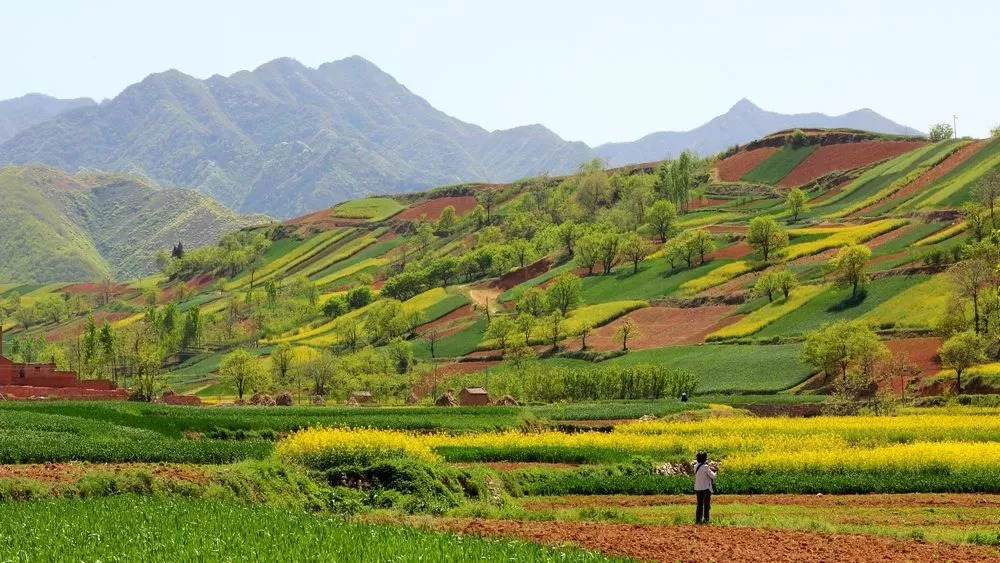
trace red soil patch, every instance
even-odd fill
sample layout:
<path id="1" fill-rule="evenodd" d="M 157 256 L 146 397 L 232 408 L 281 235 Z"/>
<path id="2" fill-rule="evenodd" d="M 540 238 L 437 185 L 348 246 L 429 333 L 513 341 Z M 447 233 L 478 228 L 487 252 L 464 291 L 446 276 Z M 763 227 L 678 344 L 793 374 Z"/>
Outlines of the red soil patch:
<path id="1" fill-rule="evenodd" d="M 423 335 L 433 330 L 438 332 L 439 337 L 445 337 L 464 328 L 464 321 L 475 316 L 476 314 L 471 304 L 467 304 L 454 310 L 439 318 L 418 327 L 415 332 L 419 335 Z"/>
<path id="2" fill-rule="evenodd" d="M 923 337 L 917 338 L 888 340 L 886 344 L 892 352 L 906 358 L 920 369 L 920 376 L 934 375 L 942 369 L 938 355 L 938 351 L 942 344 L 942 339 L 938 337 Z"/>
<path id="3" fill-rule="evenodd" d="M 763 562 L 786 561 L 846 561 L 919 561 L 942 560 L 969 561 L 997 561 L 996 549 L 984 547 L 921 542 L 872 536 L 735 527 L 682 525 L 678 526 L 577 522 L 536 522 L 497 520 L 441 520 L 436 523 L 436 527 L 474 535 L 515 537 L 548 544 L 571 543 L 608 554 L 650 561 L 744 561 Z"/>
<path id="4" fill-rule="evenodd" d="M 717 250 L 707 255 L 706 259 L 711 260 L 723 258 L 728 258 L 739 259 L 749 255 L 752 251 L 751 247 L 744 241 L 740 241 Z"/>
<path id="5" fill-rule="evenodd" d="M 51 483 L 75 483 L 88 474 L 118 474 L 145 471 L 156 477 L 173 481 L 186 481 L 204 484 L 208 479 L 205 473 L 196 466 L 171 464 L 119 463 L 95 463 L 67 462 L 63 463 L 0 465 L 0 478 L 18 478 Z"/>
<path id="6" fill-rule="evenodd" d="M 79 294 L 103 294 L 104 290 L 102 283 L 75 283 L 67 286 L 61 289 L 60 292 Z M 111 295 L 115 296 L 127 293 L 132 290 L 126 286 L 119 284 L 112 284 L 110 288 Z"/>
<path id="7" fill-rule="evenodd" d="M 85 318 L 78 318 L 64 325 L 47 332 L 44 336 L 48 342 L 56 342 L 68 339 L 82 333 L 85 329 Z M 95 323 L 99 329 L 106 322 L 111 323 L 131 316 L 131 314 L 115 312 L 97 311 L 94 315 Z"/>
<path id="8" fill-rule="evenodd" d="M 494 360 L 487 360 L 485 361 L 473 361 L 457 362 L 438 367 L 438 375 L 448 375 L 473 373 L 497 366 L 502 362 Z"/>
<path id="9" fill-rule="evenodd" d="M 458 216 L 462 216 L 472 211 L 477 204 L 476 198 L 472 196 L 458 196 L 456 197 L 450 197 L 434 198 L 405 210 L 394 216 L 391 220 L 417 220 L 421 219 L 432 220 L 438 220 L 442 212 L 447 206 L 453 206 Z"/>
<path id="10" fill-rule="evenodd" d="M 875 163 L 896 156 L 925 145 L 924 141 L 869 141 L 865 142 L 833 144 L 820 146 L 787 175 L 778 182 L 778 186 L 787 187 L 800 186 L 835 171 L 844 171 Z"/>
<path id="11" fill-rule="evenodd" d="M 946 174 L 952 171 L 981 150 L 987 144 L 989 140 L 977 140 L 970 143 L 949 156 L 939 164 L 931 169 L 884 200 L 874 203 L 859 210 L 853 215 L 860 215 L 886 205 L 890 202 L 906 199 L 927 187 Z"/>
<path id="12" fill-rule="evenodd" d="M 621 348 L 613 339 L 616 329 L 623 323 L 625 318 L 630 318 L 640 327 L 641 335 L 629 339 L 629 349 L 657 348 L 687 344 L 696 344 L 702 342 L 707 334 L 713 331 L 722 320 L 737 308 L 733 306 L 706 306 L 694 308 L 648 307 L 636 310 L 594 330 L 593 334 L 588 340 L 588 346 L 597 350 L 613 350 Z M 579 341 L 571 338 L 570 343 Z"/>
<path id="13" fill-rule="evenodd" d="M 851 183 L 852 179 L 847 179 L 831 188 L 822 194 L 810 200 L 808 205 L 814 205 L 819 204 L 831 198 L 841 192 L 845 186 Z"/>
<path id="14" fill-rule="evenodd" d="M 187 282 L 187 289 L 190 291 L 198 291 L 210 285 L 216 281 L 216 278 L 210 274 L 199 274 Z"/>
<path id="15" fill-rule="evenodd" d="M 1000 506 L 1000 495 L 992 494 L 914 493 L 907 494 L 831 495 L 801 495 L 785 494 L 737 495 L 718 495 L 713 498 L 713 504 L 744 504 L 819 507 L 875 507 L 882 508 L 925 507 L 979 507 Z M 590 496 L 569 495 L 525 501 L 522 508 L 533 511 L 573 508 L 598 507 L 630 508 L 692 504 L 691 495 L 645 495 L 641 496 L 623 495 Z"/>
<path id="16" fill-rule="evenodd" d="M 538 261 L 505 274 L 490 284 L 491 287 L 497 288 L 505 291 L 525 282 L 546 272 L 551 268 L 551 262 L 546 257 Z"/>
<path id="17" fill-rule="evenodd" d="M 726 204 L 731 202 L 731 200 L 718 198 L 704 197 L 694 199 L 688 202 L 687 207 L 688 210 L 692 210 Z"/>
<path id="18" fill-rule="evenodd" d="M 745 233 L 747 229 L 747 225 L 709 225 L 703 228 L 712 233 Z"/>
<path id="19" fill-rule="evenodd" d="M 350 226 L 354 226 L 365 223 L 365 219 L 355 218 L 347 218 L 333 217 L 333 209 L 325 209 L 295 218 L 286 221 L 285 224 L 294 227 L 298 227 L 297 232 L 304 234 L 313 231 L 317 232 L 331 230 L 338 227 Z"/>
<path id="20" fill-rule="evenodd" d="M 778 151 L 779 147 L 764 147 L 746 151 L 741 151 L 719 162 L 717 166 L 720 180 L 725 181 L 737 181 L 769 157 Z"/>

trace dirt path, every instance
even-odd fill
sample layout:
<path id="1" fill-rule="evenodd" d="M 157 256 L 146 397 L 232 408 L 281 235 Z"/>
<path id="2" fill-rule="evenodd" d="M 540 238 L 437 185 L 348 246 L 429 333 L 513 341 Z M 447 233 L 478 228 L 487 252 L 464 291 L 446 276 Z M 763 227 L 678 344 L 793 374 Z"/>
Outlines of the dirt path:
<path id="1" fill-rule="evenodd" d="M 469 288 L 469 299 L 480 309 L 488 306 L 490 311 L 494 312 L 498 310 L 497 298 L 503 293 L 498 289 L 490 287 Z"/>
<path id="2" fill-rule="evenodd" d="M 0 478 L 17 478 L 52 483 L 75 483 L 88 474 L 119 474 L 145 471 L 156 477 L 173 481 L 186 481 L 200 483 L 208 482 L 207 473 L 197 466 L 193 465 L 158 463 L 105 463 L 63 462 L 61 463 L 31 464 L 0 465 Z"/>
<path id="3" fill-rule="evenodd" d="M 497 521 L 485 520 L 440 520 L 436 527 L 458 532 L 486 536 L 515 537 L 548 544 L 572 543 L 611 555 L 624 556 L 649 561 L 732 561 L 755 562 L 792 561 L 856 562 L 879 561 L 997 561 L 997 550 L 992 548 L 901 540 L 862 535 L 834 534 L 736 527 L 640 525 L 614 523 Z"/>

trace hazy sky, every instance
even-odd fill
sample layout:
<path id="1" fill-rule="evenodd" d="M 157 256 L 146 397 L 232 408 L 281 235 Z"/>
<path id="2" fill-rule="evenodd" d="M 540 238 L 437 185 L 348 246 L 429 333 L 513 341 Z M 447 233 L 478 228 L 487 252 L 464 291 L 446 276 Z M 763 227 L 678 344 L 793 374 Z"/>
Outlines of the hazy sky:
<path id="1" fill-rule="evenodd" d="M 491 129 L 541 122 L 565 138 L 596 143 L 634 139 L 652 131 L 690 129 L 721 113 L 744 96 L 770 111 L 842 113 L 867 106 L 894 120 L 922 130 L 957 113 L 959 135 L 985 136 L 1000 120 L 1000 75 L 998 71 L 1000 2 L 944 1 L 771 2 L 555 1 L 450 2 L 425 0 L 392 2 L 174 0 L 167 2 L 93 0 L 85 1 L 4 1 L 0 42 L 0 100 L 38 91 L 60 97 L 111 97 L 151 73 L 173 68 L 200 78 L 251 68 L 285 55 L 311 66 L 357 54 L 369 59 L 440 110 Z"/>

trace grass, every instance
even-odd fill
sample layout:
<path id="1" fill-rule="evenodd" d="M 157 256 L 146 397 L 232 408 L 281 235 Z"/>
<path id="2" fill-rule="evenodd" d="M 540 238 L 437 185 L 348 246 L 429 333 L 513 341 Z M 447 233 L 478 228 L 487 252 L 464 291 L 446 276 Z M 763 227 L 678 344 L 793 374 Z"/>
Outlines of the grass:
<path id="1" fill-rule="evenodd" d="M 938 274 L 895 295 L 861 318 L 882 327 L 931 329 L 945 312 L 952 289 L 952 283 L 946 274 Z"/>
<path id="2" fill-rule="evenodd" d="M 908 219 L 884 219 L 861 225 L 829 229 L 802 229 L 797 231 L 802 233 L 811 232 L 830 232 L 830 236 L 816 240 L 789 245 L 782 253 L 785 260 L 793 260 L 801 257 L 810 256 L 829 249 L 841 247 L 851 243 L 859 244 L 908 224 Z"/>
<path id="3" fill-rule="evenodd" d="M 872 281 L 866 288 L 866 293 L 859 298 L 851 299 L 849 289 L 833 287 L 814 297 L 802 306 L 767 326 L 756 334 L 761 338 L 798 335 L 819 328 L 823 323 L 859 318 L 906 290 L 929 279 L 928 275 L 914 275 L 890 277 Z"/>
<path id="4" fill-rule="evenodd" d="M 333 230 L 317 234 L 294 246 L 282 255 L 276 257 L 255 272 L 254 277 L 255 283 L 260 283 L 288 271 L 318 255 L 330 245 L 334 244 L 352 231 L 348 230 Z M 223 288 L 228 291 L 239 289 L 249 284 L 250 276 L 248 272 L 224 284 Z"/>
<path id="5" fill-rule="evenodd" d="M 702 276 L 685 282 L 679 288 L 681 293 L 685 295 L 692 295 L 724 283 L 742 275 L 751 272 L 756 268 L 763 267 L 764 263 L 757 263 L 746 260 L 737 261 L 726 263 L 713 269 Z"/>
<path id="6" fill-rule="evenodd" d="M 607 362 L 621 364 L 643 364 L 665 365 L 689 370 L 700 378 L 697 393 L 772 393 L 790 388 L 802 381 L 810 375 L 812 369 L 798 362 L 799 344 L 790 344 L 759 346 L 713 345 L 675 346 L 674 347 L 633 351 Z"/>
<path id="7" fill-rule="evenodd" d="M 1000 138 L 994 138 L 988 144 L 967 160 L 950 172 L 939 179 L 916 196 L 898 208 L 902 210 L 907 210 L 950 207 L 956 207 L 971 197 L 971 189 L 982 176 L 1000 166 Z"/>
<path id="8" fill-rule="evenodd" d="M 913 246 L 929 246 L 949 239 L 965 231 L 967 227 L 966 223 L 963 221 L 959 221 L 945 228 L 931 234 L 915 242 Z"/>
<path id="9" fill-rule="evenodd" d="M 368 258 L 357 263 L 338 269 L 315 280 L 317 287 L 324 287 L 369 268 L 377 268 L 386 265 L 388 261 L 381 258 Z"/>
<path id="10" fill-rule="evenodd" d="M 275 508 L 219 501 L 145 498 L 134 496 L 88 500 L 57 500 L 8 504 L 0 514 L 0 559 L 20 561 L 164 561 L 195 560 L 316 561 L 333 559 L 347 561 L 431 560 L 436 561 L 610 561 L 606 557 L 571 547 L 546 547 L 526 541 L 487 539 L 421 530 L 404 525 L 374 524 Z"/>
<path id="11" fill-rule="evenodd" d="M 800 147 L 794 147 L 786 144 L 783 148 L 766 159 L 741 178 L 742 181 L 764 184 L 775 184 L 797 167 L 805 159 L 817 149 L 818 145 L 811 145 Z"/>
<path id="12" fill-rule="evenodd" d="M 465 328 L 439 340 L 435 345 L 435 355 L 440 358 L 455 358 L 464 356 L 476 350 L 482 340 L 487 324 L 485 318 L 480 317 L 472 321 Z M 424 359 L 429 358 L 429 350 L 426 340 L 419 338 L 413 341 L 413 350 L 416 357 Z"/>
<path id="13" fill-rule="evenodd" d="M 819 285 L 806 285 L 794 288 L 787 299 L 782 296 L 775 301 L 767 304 L 751 313 L 736 323 L 722 328 L 708 335 L 706 341 L 722 340 L 746 337 L 758 332 L 778 319 L 802 306 L 811 299 L 825 290 L 827 286 Z"/>
<path id="14" fill-rule="evenodd" d="M 684 284 L 703 275 L 722 264 L 723 260 L 712 261 L 689 269 L 683 268 L 671 268 L 664 258 L 640 262 L 638 272 L 633 274 L 631 265 L 617 267 L 609 276 L 595 275 L 582 278 L 582 298 L 585 303 L 598 303 L 618 299 L 648 299 L 668 296 L 674 293 Z"/>
<path id="15" fill-rule="evenodd" d="M 337 217 L 346 218 L 366 219 L 370 221 L 381 221 L 389 218 L 407 208 L 391 198 L 381 197 L 372 197 L 342 203 L 336 206 L 333 211 L 333 215 Z"/>

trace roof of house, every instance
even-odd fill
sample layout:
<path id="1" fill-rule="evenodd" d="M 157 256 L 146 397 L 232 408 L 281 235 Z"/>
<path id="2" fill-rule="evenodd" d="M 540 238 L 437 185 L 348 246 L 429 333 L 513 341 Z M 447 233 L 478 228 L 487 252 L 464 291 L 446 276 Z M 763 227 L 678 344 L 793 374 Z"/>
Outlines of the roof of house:
<path id="1" fill-rule="evenodd" d="M 353 391 L 350 396 L 372 396 L 372 393 L 369 391 Z"/>
<path id="2" fill-rule="evenodd" d="M 462 391 L 471 394 L 489 394 L 484 388 L 478 387 L 466 387 Z"/>

